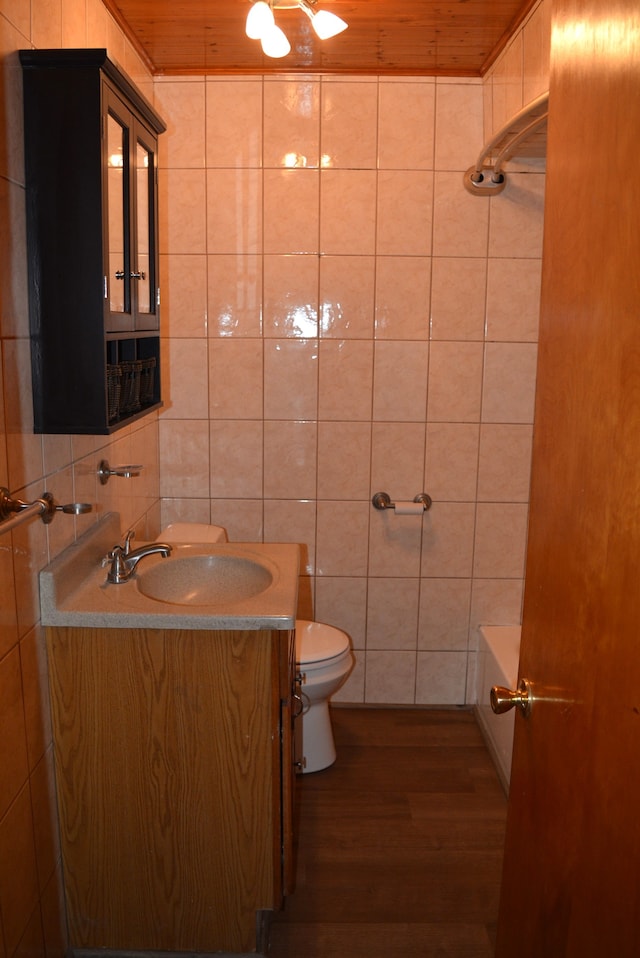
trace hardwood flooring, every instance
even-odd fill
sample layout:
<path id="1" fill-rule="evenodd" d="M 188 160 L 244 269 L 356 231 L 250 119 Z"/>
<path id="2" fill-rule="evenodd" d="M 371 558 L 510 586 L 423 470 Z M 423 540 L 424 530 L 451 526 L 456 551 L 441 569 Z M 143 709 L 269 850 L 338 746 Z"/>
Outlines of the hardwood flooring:
<path id="1" fill-rule="evenodd" d="M 297 888 L 272 922 L 270 958 L 490 958 L 493 954 L 504 841 L 506 798 L 471 711 L 456 710 L 337 708 L 331 710 L 338 758 L 334 767 L 299 777 L 297 793 L 298 813 Z"/>

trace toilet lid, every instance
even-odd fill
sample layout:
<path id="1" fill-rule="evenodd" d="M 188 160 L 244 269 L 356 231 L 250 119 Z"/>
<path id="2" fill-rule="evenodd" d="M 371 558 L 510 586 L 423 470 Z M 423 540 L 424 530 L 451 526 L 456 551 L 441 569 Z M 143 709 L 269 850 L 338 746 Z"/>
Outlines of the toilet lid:
<path id="1" fill-rule="evenodd" d="M 298 663 L 303 664 L 326 661 L 341 655 L 350 649 L 349 637 L 342 631 L 334 627 L 322 623 L 296 620 L 296 659 Z"/>

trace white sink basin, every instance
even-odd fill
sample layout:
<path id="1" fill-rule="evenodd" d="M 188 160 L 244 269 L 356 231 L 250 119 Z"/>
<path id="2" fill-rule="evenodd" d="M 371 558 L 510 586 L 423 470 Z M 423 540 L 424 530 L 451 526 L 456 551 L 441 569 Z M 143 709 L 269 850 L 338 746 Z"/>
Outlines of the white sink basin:
<path id="1" fill-rule="evenodd" d="M 137 589 L 144 595 L 157 601 L 179 605 L 218 606 L 249 598 L 265 591 L 274 582 L 270 570 L 258 561 L 230 555 L 211 555 L 173 556 L 146 569 L 141 562 L 136 578 Z"/>

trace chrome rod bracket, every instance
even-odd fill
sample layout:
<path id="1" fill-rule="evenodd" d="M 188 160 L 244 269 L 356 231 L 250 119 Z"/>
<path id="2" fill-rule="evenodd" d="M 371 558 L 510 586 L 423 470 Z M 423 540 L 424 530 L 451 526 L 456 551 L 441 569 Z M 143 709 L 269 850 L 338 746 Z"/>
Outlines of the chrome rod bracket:
<path id="1" fill-rule="evenodd" d="M 108 460 L 104 459 L 100 461 L 97 473 L 99 480 L 102 485 L 106 484 L 111 476 L 116 476 L 126 478 L 131 478 L 139 476 L 143 468 L 141 464 L 121 465 L 111 467 Z"/>
<path id="2" fill-rule="evenodd" d="M 92 511 L 92 505 L 88 503 L 71 503 L 59 506 L 51 493 L 45 491 L 41 498 L 37 499 L 30 503 L 17 498 L 12 497 L 6 488 L 0 486 L 0 532 L 8 532 L 28 519 L 34 517 L 40 517 L 45 524 L 49 524 L 53 519 L 57 511 L 69 514 L 78 515 Z"/>

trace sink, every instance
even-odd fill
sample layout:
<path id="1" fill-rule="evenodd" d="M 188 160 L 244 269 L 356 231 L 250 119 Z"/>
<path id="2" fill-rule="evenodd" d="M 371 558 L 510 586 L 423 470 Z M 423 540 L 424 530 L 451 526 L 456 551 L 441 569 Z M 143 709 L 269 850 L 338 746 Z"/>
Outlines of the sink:
<path id="1" fill-rule="evenodd" d="M 201 555 L 171 557 L 148 568 L 140 567 L 136 577 L 137 588 L 144 595 L 152 599 L 170 604 L 207 606 L 240 601 L 262 593 L 272 585 L 273 577 L 268 568 L 255 560 L 230 555 L 200 554 Z"/>
<path id="2" fill-rule="evenodd" d="M 294 629 L 296 619 L 300 548 L 294 543 L 229 542 L 218 537 L 217 541 L 190 540 L 190 530 L 180 530 L 173 540 L 171 555 L 167 558 L 154 554 L 142 559 L 130 579 L 120 584 L 109 583 L 102 560 L 122 537 L 122 523 L 118 513 L 108 513 L 39 573 L 41 624 L 49 626 L 126 629 L 243 630 Z"/>

